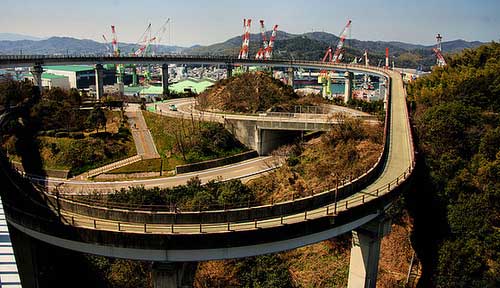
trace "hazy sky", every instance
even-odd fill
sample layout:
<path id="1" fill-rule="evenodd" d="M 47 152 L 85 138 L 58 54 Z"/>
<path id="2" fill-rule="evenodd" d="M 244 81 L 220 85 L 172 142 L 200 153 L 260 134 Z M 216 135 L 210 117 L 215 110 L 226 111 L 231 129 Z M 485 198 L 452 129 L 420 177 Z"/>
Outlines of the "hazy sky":
<path id="1" fill-rule="evenodd" d="M 110 24 L 116 25 L 119 41 L 136 43 L 150 21 L 155 32 L 167 18 L 172 18 L 170 42 L 165 35 L 163 43 L 184 46 L 199 44 L 205 45 L 223 41 L 242 33 L 242 18 L 253 18 L 252 33 L 258 32 L 258 19 L 264 19 L 268 30 L 275 24 L 279 24 L 282 30 L 292 33 L 300 33 L 314 31 L 323 31 L 338 34 L 348 19 L 353 19 L 351 37 L 362 40 L 393 40 L 413 43 L 432 44 L 436 33 L 442 33 L 445 41 L 458 39 L 488 41 L 500 39 L 500 0 L 374 0 L 366 1 L 346 0 L 342 1 L 332 0 L 205 0 L 146 0 L 84 0 L 80 1 L 60 0 L 2 0 L 0 12 L 0 32 L 10 32 L 42 37 L 57 36 L 68 36 L 102 41 L 102 33 L 111 39 Z"/>

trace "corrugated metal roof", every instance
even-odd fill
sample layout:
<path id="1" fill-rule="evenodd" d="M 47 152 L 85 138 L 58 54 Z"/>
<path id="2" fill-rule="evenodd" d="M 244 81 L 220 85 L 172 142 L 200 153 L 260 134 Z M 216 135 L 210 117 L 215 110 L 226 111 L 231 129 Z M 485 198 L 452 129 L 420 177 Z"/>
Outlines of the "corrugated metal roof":
<path id="1" fill-rule="evenodd" d="M 61 65 L 57 66 L 44 66 L 44 69 L 47 70 L 55 70 L 64 71 L 77 72 L 81 72 L 85 71 L 94 70 L 94 67 L 90 65 Z"/>
<path id="2" fill-rule="evenodd" d="M 184 92 L 185 87 L 186 88 L 190 88 L 196 93 L 200 93 L 202 92 L 214 84 L 212 81 L 206 80 L 196 81 L 191 79 L 187 79 L 180 82 L 173 84 L 169 86 L 169 90 L 180 93 Z"/>
<path id="3" fill-rule="evenodd" d="M 69 78 L 66 76 L 58 75 L 50 73 L 42 73 L 42 79 L 60 79 Z"/>
<path id="4" fill-rule="evenodd" d="M 183 93 L 186 88 L 192 89 L 191 90 L 196 93 L 200 93 L 202 92 L 215 83 L 209 80 L 204 79 L 199 81 L 191 79 L 186 79 L 179 82 L 169 85 L 169 90 L 173 92 L 179 93 Z M 142 89 L 140 92 L 141 95 L 160 95 L 164 92 L 161 86 L 149 86 L 149 87 Z"/>
<path id="5" fill-rule="evenodd" d="M 149 87 L 142 89 L 140 92 L 141 95 L 161 95 L 163 92 L 163 88 L 160 86 L 149 86 Z"/>
<path id="6" fill-rule="evenodd" d="M 51 73 L 42 73 L 42 79 L 56 79 L 69 78 L 66 76 L 53 74 Z M 33 75 L 30 73 L 20 75 L 24 78 L 33 78 Z"/>

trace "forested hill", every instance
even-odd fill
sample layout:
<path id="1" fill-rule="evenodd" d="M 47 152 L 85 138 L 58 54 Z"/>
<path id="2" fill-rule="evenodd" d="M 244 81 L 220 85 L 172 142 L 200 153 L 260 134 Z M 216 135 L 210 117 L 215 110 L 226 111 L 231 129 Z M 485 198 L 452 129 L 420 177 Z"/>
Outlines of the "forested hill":
<path id="1" fill-rule="evenodd" d="M 471 50 L 466 50 L 450 59 L 447 67 L 437 68 L 429 75 L 409 85 L 408 94 L 412 102 L 414 119 L 421 159 L 416 182 L 415 193 L 410 193 L 406 198 L 409 209 L 416 221 L 413 234 L 414 246 L 424 266 L 421 287 L 500 287 L 500 154 L 500 44 L 493 43 Z"/>
<path id="2" fill-rule="evenodd" d="M 423 69 L 427 70 L 436 63 L 435 55 L 432 49 L 434 45 L 429 46 L 392 41 L 366 41 L 354 39 L 347 39 L 345 44 L 347 52 L 345 55 L 346 61 L 352 61 L 354 57 L 359 58 L 363 56 L 365 49 L 368 50 L 371 65 L 378 65 L 380 60 L 384 64 L 385 54 L 385 47 L 389 48 L 391 60 L 394 60 L 397 67 L 414 68 L 422 67 Z M 335 46 L 339 39 L 336 35 L 325 32 L 311 32 L 300 34 L 291 34 L 284 31 L 278 31 L 274 51 L 274 57 L 278 58 L 312 60 L 317 61 L 322 59 L 328 46 Z M 214 55 L 237 55 L 241 45 L 241 36 L 236 36 L 223 42 L 205 46 L 198 46 L 186 49 L 182 52 L 189 54 Z M 467 48 L 473 48 L 483 44 L 477 41 L 470 42 L 458 39 L 460 40 L 447 41 L 443 42 L 443 50 L 446 57 L 448 53 L 455 53 Z M 261 44 L 261 38 L 260 34 L 250 34 L 249 57 L 253 57 L 258 50 Z"/>

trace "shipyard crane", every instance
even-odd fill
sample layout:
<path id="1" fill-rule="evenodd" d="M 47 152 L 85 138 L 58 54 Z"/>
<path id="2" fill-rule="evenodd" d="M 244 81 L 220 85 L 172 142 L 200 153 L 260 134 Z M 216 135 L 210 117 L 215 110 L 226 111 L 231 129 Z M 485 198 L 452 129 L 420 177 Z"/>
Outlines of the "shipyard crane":
<path id="1" fill-rule="evenodd" d="M 348 21 L 341 34 L 340 33 L 340 38 L 337 44 L 335 52 L 333 56 L 332 62 L 335 63 L 339 63 L 342 61 L 343 57 L 344 49 L 343 47 L 346 39 L 350 30 L 351 22 L 353 21 L 349 20 Z"/>
<path id="2" fill-rule="evenodd" d="M 272 58 L 272 56 L 275 40 L 277 35 L 278 25 L 274 25 L 271 36 L 269 42 L 268 46 L 265 52 L 265 59 L 267 59 L 267 60 Z"/>
<path id="3" fill-rule="evenodd" d="M 249 46 L 250 36 L 251 19 L 243 19 L 244 31 L 242 44 L 238 57 L 238 59 L 248 59 Z"/>
<path id="4" fill-rule="evenodd" d="M 264 59 L 265 53 L 268 47 L 268 42 L 266 37 L 266 33 L 264 24 L 264 20 L 260 20 L 260 27 L 262 40 L 263 46 L 258 51 L 255 57 L 255 59 L 261 60 Z"/>
<path id="5" fill-rule="evenodd" d="M 112 37 L 112 54 L 115 58 L 120 56 L 120 51 L 118 45 L 117 35 L 116 30 L 114 25 L 111 25 Z M 123 81 L 124 68 L 123 64 L 116 64 L 115 66 L 117 81 L 118 83 L 122 83 Z M 105 40 L 107 41 L 105 35 L 102 35 Z"/>
<path id="6" fill-rule="evenodd" d="M 112 35 L 112 40 L 113 56 L 118 57 L 116 56 L 120 56 L 120 51 L 118 47 L 117 36 L 116 32 L 115 27 L 114 25 L 111 25 Z"/>
<path id="7" fill-rule="evenodd" d="M 446 66 L 447 64 L 443 55 L 442 54 L 442 36 L 439 34 L 438 33 L 436 37 L 437 43 L 437 44 L 435 48 L 433 48 L 434 53 L 435 53 L 437 58 L 436 62 L 437 66 L 442 67 Z"/>
<path id="8" fill-rule="evenodd" d="M 267 60 L 271 59 L 272 55 L 278 27 L 278 25 L 274 25 L 270 39 L 267 42 L 266 32 L 264 24 L 264 20 L 260 20 L 260 24 L 263 47 L 260 48 L 257 53 L 255 57 L 255 59 L 262 60 L 262 59 Z"/>
<path id="9" fill-rule="evenodd" d="M 152 42 L 156 40 L 156 37 L 151 37 L 151 24 L 150 22 L 148 26 L 146 29 L 142 35 L 141 34 L 140 40 L 136 43 L 140 46 L 139 47 L 133 54 L 135 56 L 141 56 L 151 43 Z"/>
<path id="10" fill-rule="evenodd" d="M 346 25 L 340 35 L 339 40 L 336 46 L 335 52 L 333 54 L 333 50 L 331 46 L 327 48 L 327 50 L 322 60 L 322 62 L 335 63 L 339 63 L 342 61 L 343 57 L 343 53 L 344 48 L 343 47 L 346 39 L 349 33 L 352 20 L 348 20 L 347 24 Z"/>
<path id="11" fill-rule="evenodd" d="M 322 60 L 322 62 L 335 64 L 340 63 L 343 58 L 343 47 L 346 39 L 349 33 L 352 20 L 348 20 L 348 21 L 344 28 L 340 34 L 338 44 L 337 42 L 336 48 L 334 52 L 332 46 L 328 47 Z M 333 78 L 333 71 L 321 70 L 318 79 L 318 83 L 323 84 L 323 98 L 331 95 L 330 87 L 331 85 L 331 78 Z"/>
<path id="12" fill-rule="evenodd" d="M 154 35 L 155 41 L 156 39 L 153 51 L 153 55 L 155 55 L 157 51 L 159 46 L 164 35 L 167 30 L 167 27 L 170 23 L 171 19 L 169 18 L 167 18 L 167 19 L 164 23 L 157 31 Z M 169 31 L 170 33 L 170 29 L 168 29 Z"/>
<path id="13" fill-rule="evenodd" d="M 437 59 L 436 64 L 437 62 L 437 66 L 442 67 L 446 66 L 447 64 L 445 59 L 441 52 L 441 51 L 436 48 L 433 48 L 434 53 L 435 52 Z"/>

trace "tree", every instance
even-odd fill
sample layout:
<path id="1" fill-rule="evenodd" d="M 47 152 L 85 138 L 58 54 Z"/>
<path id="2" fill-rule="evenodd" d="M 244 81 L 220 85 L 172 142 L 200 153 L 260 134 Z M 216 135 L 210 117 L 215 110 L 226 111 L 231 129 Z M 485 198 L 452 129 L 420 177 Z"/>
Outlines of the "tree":
<path id="1" fill-rule="evenodd" d="M 86 121 L 87 125 L 95 129 L 99 132 L 99 127 L 103 126 L 105 131 L 106 129 L 106 124 L 107 120 L 104 111 L 99 107 L 97 106 L 93 108 L 93 109 L 90 113 Z"/>

